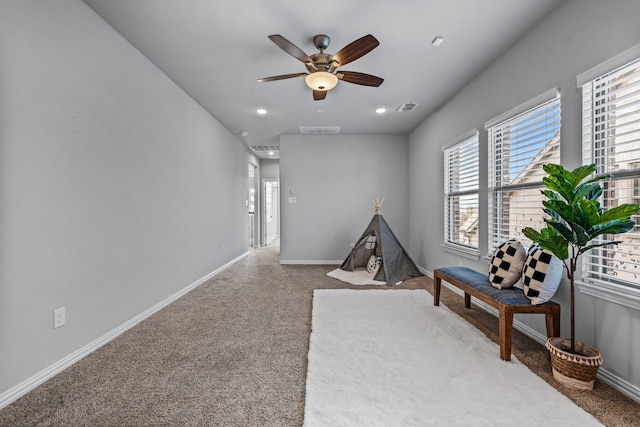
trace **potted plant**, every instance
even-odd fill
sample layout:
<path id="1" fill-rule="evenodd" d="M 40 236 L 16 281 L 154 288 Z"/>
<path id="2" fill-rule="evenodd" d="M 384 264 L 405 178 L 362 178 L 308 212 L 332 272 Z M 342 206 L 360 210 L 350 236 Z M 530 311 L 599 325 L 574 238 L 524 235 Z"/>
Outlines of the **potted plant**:
<path id="1" fill-rule="evenodd" d="M 556 337 L 547 339 L 547 347 L 550 351 L 554 377 L 560 382 L 570 387 L 580 389 L 592 389 L 598 369 L 602 362 L 600 352 L 593 347 L 575 340 L 575 292 L 574 288 L 575 274 L 580 255 L 593 248 L 621 243 L 620 241 L 590 242 L 598 236 L 624 233 L 633 228 L 635 224 L 630 217 L 638 212 L 640 206 L 633 204 L 622 204 L 608 210 L 602 208 L 598 200 L 603 191 L 598 182 L 609 176 L 604 174 L 587 180 L 596 170 L 595 164 L 581 166 L 571 171 L 566 170 L 563 166 L 555 164 L 547 164 L 542 167 L 547 174 L 542 181 L 546 189 L 540 192 L 548 198 L 543 203 L 543 211 L 549 216 L 545 219 L 546 227 L 539 231 L 527 227 L 522 230 L 525 236 L 543 249 L 552 253 L 563 262 L 570 285 L 570 339 Z"/>

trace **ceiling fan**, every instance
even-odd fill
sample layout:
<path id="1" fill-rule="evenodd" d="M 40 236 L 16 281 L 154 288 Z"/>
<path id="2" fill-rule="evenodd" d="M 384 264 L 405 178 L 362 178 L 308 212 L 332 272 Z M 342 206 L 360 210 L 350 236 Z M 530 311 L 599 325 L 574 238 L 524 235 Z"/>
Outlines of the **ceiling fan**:
<path id="1" fill-rule="evenodd" d="M 279 34 L 268 36 L 270 40 L 287 53 L 305 64 L 308 73 L 298 73 L 274 76 L 258 79 L 259 82 L 267 82 L 304 76 L 307 84 L 313 91 L 313 99 L 317 101 L 325 99 L 327 92 L 335 87 L 339 80 L 360 85 L 377 87 L 384 82 L 382 78 L 368 74 L 357 72 L 339 70 L 339 68 L 363 56 L 378 46 L 379 42 L 375 37 L 369 34 L 358 39 L 349 44 L 333 55 L 324 53 L 331 39 L 325 35 L 316 35 L 313 39 L 313 43 L 320 52 L 309 56 L 291 42 Z"/>

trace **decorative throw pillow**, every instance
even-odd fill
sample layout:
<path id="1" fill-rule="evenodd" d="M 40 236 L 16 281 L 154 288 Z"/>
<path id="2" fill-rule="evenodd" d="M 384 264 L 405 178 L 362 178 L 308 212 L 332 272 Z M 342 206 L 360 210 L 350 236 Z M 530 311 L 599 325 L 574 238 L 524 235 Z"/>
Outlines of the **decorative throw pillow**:
<path id="1" fill-rule="evenodd" d="M 530 299 L 532 304 L 537 305 L 542 304 L 550 300 L 556 292 L 562 277 L 563 271 L 563 262 L 550 252 L 542 249 L 534 243 L 527 252 L 527 256 L 523 271 L 523 286 L 525 295 Z"/>
<path id="2" fill-rule="evenodd" d="M 371 256 L 368 261 L 367 266 L 367 270 L 370 274 L 375 275 L 377 272 L 380 266 L 382 259 L 375 256 L 376 255 L 371 255 Z"/>
<path id="3" fill-rule="evenodd" d="M 499 289 L 510 287 L 514 285 L 520 279 L 525 260 L 527 254 L 523 245 L 518 241 L 514 239 L 510 239 L 499 246 L 495 249 L 489 268 L 489 279 L 492 286 Z"/>

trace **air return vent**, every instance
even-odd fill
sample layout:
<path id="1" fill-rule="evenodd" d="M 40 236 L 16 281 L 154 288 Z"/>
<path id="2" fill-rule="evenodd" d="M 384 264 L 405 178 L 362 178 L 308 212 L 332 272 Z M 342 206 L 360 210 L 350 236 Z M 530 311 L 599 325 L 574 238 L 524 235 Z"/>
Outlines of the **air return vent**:
<path id="1" fill-rule="evenodd" d="M 409 112 L 414 110 L 418 105 L 417 103 L 405 103 L 401 105 L 395 110 L 398 112 Z"/>
<path id="2" fill-rule="evenodd" d="M 279 146 L 261 145 L 257 146 L 250 146 L 250 147 L 254 152 L 263 153 L 273 152 L 276 153 L 279 151 Z"/>
<path id="3" fill-rule="evenodd" d="M 319 135 L 340 134 L 340 126 L 299 126 L 299 133 L 307 135 Z"/>

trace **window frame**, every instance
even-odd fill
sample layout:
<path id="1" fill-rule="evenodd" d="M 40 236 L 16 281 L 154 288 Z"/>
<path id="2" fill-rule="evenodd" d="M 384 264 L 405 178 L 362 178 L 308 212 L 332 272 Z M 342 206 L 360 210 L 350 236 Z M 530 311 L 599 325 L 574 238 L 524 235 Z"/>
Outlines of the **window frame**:
<path id="1" fill-rule="evenodd" d="M 472 259 L 479 259 L 479 232 L 476 231 L 477 240 L 476 245 L 467 245 L 458 241 L 453 241 L 450 236 L 455 233 L 452 227 L 460 226 L 459 222 L 451 219 L 453 214 L 450 208 L 452 199 L 467 196 L 476 196 L 476 216 L 479 216 L 479 197 L 480 183 L 479 176 L 480 162 L 479 149 L 480 151 L 479 138 L 479 133 L 477 129 L 473 129 L 443 145 L 444 179 L 443 191 L 444 195 L 443 204 L 444 217 L 443 226 L 443 249 L 456 253 Z M 472 188 L 463 190 L 450 188 L 451 176 L 451 165 L 461 166 L 459 162 L 460 158 L 456 161 L 452 156 L 458 149 L 469 147 L 476 150 L 475 156 L 470 160 L 474 162 L 475 172 L 475 182 L 471 184 Z M 479 222 L 476 218 L 476 228 L 479 227 Z"/>
<path id="2" fill-rule="evenodd" d="M 583 139 L 582 144 L 583 164 L 597 163 L 598 173 L 613 172 L 612 177 L 606 181 L 604 185 L 624 180 L 631 180 L 634 186 L 631 190 L 632 198 L 640 195 L 635 185 L 640 183 L 640 169 L 637 165 L 619 172 L 609 170 L 601 159 L 596 153 L 596 143 L 601 151 L 604 148 L 608 150 L 616 144 L 610 144 L 611 138 L 593 138 L 594 127 L 602 124 L 597 114 L 594 114 L 594 91 L 601 91 L 600 84 L 608 89 L 608 82 L 612 82 L 632 67 L 640 68 L 640 45 L 636 46 L 582 74 L 577 77 L 577 84 L 582 93 L 582 117 Z M 611 279 L 606 275 L 602 278 L 592 271 L 594 265 L 602 265 L 601 256 L 590 251 L 581 256 L 580 276 L 576 282 L 577 288 L 583 293 L 601 299 L 635 309 L 640 311 L 640 286 L 633 284 L 629 284 L 630 280 L 619 280 Z M 638 151 L 638 157 L 632 160 L 640 159 L 640 149 L 634 148 L 632 152 Z M 629 232 L 638 234 L 638 226 Z M 626 240 L 621 236 L 612 236 L 617 240 Z M 640 112 L 640 105 L 633 108 Z M 607 109 L 607 114 L 611 114 L 613 110 Z M 607 135 L 616 134 L 608 131 Z M 602 104 L 597 107 L 602 109 Z M 597 130 L 602 133 L 602 128 Z M 623 162 L 622 160 L 613 166 Z"/>
<path id="3" fill-rule="evenodd" d="M 542 199 L 515 205 L 506 210 L 503 193 L 520 192 L 520 197 L 539 197 L 539 190 L 543 189 L 542 180 L 544 175 L 542 164 L 551 162 L 560 163 L 561 127 L 561 99 L 560 92 L 556 87 L 545 92 L 485 123 L 485 130 L 488 136 L 488 163 L 487 186 L 488 194 L 487 223 L 487 258 L 491 257 L 496 247 L 510 238 L 517 238 L 526 246 L 531 242 L 519 231 L 514 235 L 505 235 L 507 228 L 518 212 L 528 212 L 528 203 L 531 203 L 531 212 L 536 212 L 536 217 L 542 227 L 544 215 L 541 203 Z M 530 144 L 530 137 L 523 138 L 531 147 L 531 153 L 538 150 L 521 170 L 533 171 L 533 181 L 522 180 L 518 183 L 505 183 L 504 170 L 496 159 L 507 163 L 506 169 L 511 175 L 518 167 L 511 168 L 508 161 L 516 162 L 517 156 L 501 156 L 505 147 L 510 148 L 511 137 L 508 133 L 512 126 L 517 127 L 520 122 L 533 119 L 547 108 L 553 108 L 554 118 L 557 113 L 557 122 L 549 122 L 553 125 L 544 127 L 544 133 L 552 135 L 547 140 L 551 142 L 539 147 L 537 142 Z M 519 230 L 526 226 L 535 226 L 530 222 L 526 222 L 522 219 L 516 219 L 515 228 Z M 508 211 L 514 211 L 514 215 L 504 219 Z M 499 133 L 506 129 L 507 137 Z M 525 155 L 520 160 L 528 159 Z M 516 145 L 516 149 L 521 147 Z"/>

